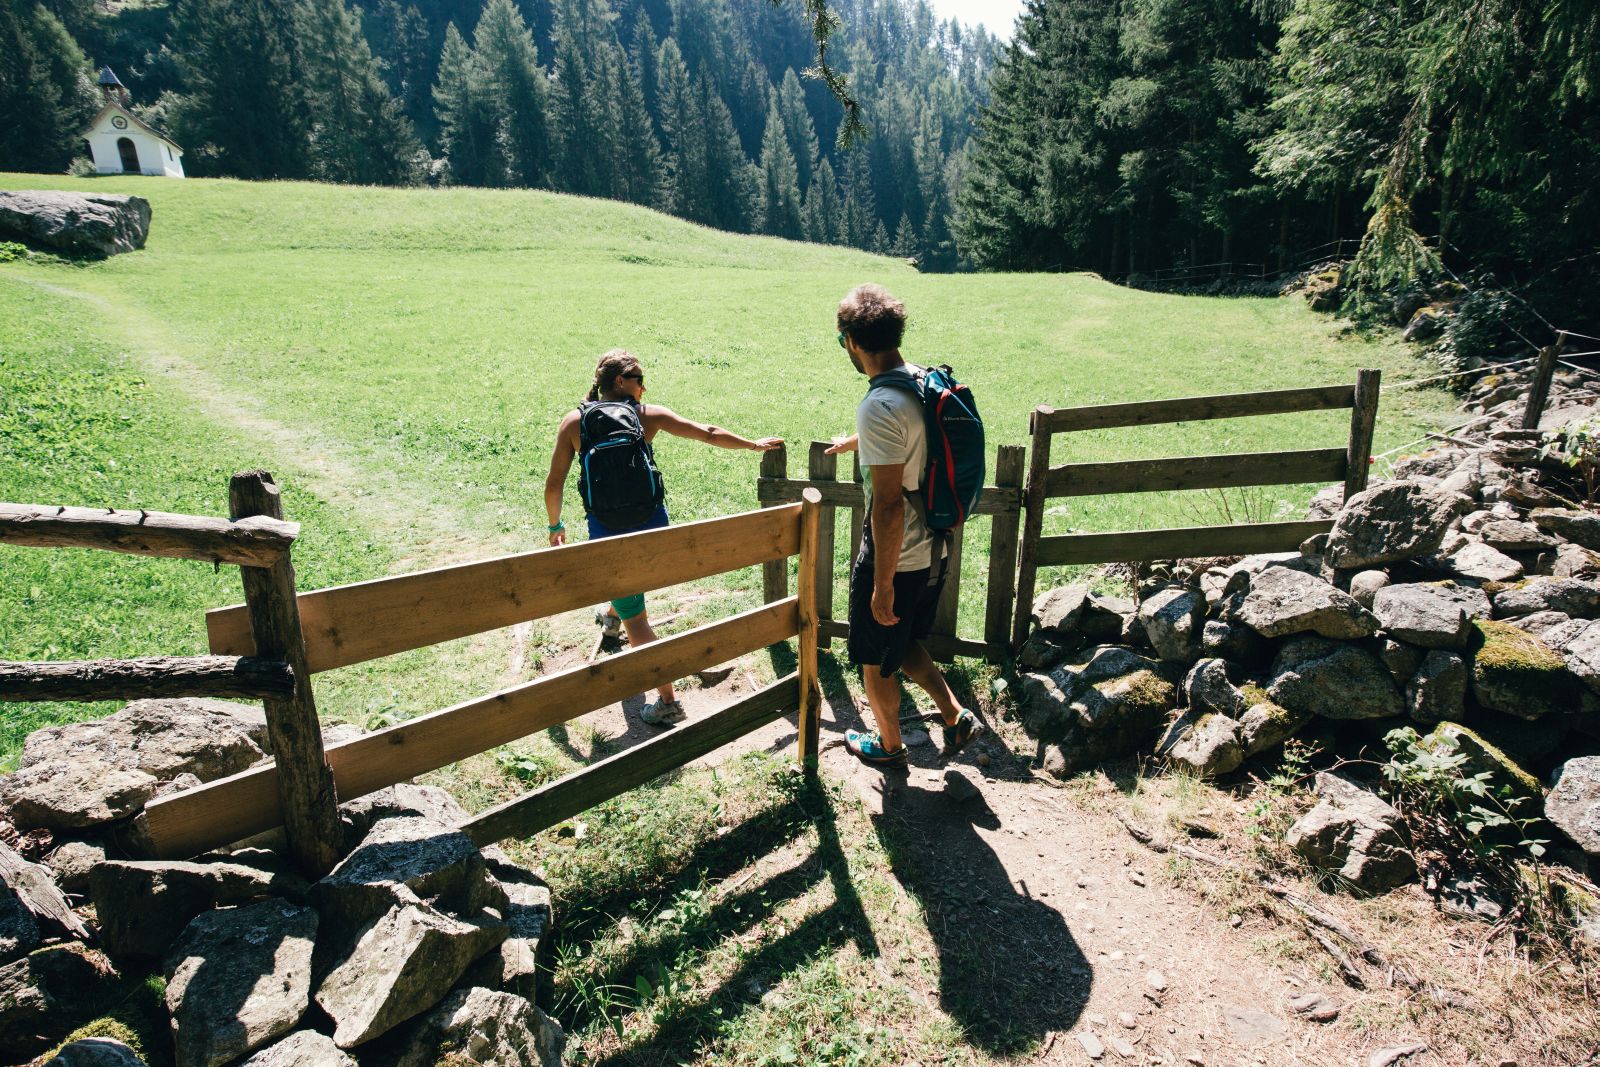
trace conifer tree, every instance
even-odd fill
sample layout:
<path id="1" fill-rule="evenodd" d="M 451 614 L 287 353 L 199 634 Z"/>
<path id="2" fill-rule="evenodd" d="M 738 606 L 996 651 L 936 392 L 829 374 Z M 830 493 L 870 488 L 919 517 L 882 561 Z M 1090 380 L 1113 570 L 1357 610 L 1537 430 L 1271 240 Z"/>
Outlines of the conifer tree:
<path id="1" fill-rule="evenodd" d="M 762 198 L 760 170 L 745 155 L 729 110 L 703 70 L 696 79 L 705 138 L 707 188 L 710 222 L 719 228 L 737 232 L 750 232 Z"/>
<path id="2" fill-rule="evenodd" d="M 433 96 L 440 130 L 440 146 L 448 164 L 450 180 L 455 184 L 481 186 L 505 185 L 506 177 L 498 145 L 499 119 L 487 76 L 479 59 L 467 45 L 454 24 L 447 25 Z"/>
<path id="3" fill-rule="evenodd" d="M 805 225 L 795 159 L 790 150 L 783 120 L 775 100 L 769 110 L 761 153 L 761 162 L 764 184 L 764 229 L 767 233 L 792 239 L 801 239 L 804 235 Z"/>
<path id="4" fill-rule="evenodd" d="M 784 130 L 801 178 L 801 192 L 807 191 L 811 174 L 818 163 L 818 143 L 814 125 L 807 108 L 803 89 L 793 67 L 788 67 L 785 71 L 777 96 L 777 104 L 783 119 Z"/>
<path id="5" fill-rule="evenodd" d="M 79 143 L 77 136 L 80 127 L 94 114 L 92 93 L 86 96 L 88 62 L 64 25 L 41 6 L 27 11 L 20 4 L 0 3 L 0 114 L 7 116 L 0 124 L 0 159 L 9 170 L 58 171 L 66 167 Z"/>
<path id="6" fill-rule="evenodd" d="M 663 43 L 659 52 L 659 85 L 658 94 L 665 145 L 665 159 L 669 187 L 667 200 L 673 213 L 700 222 L 710 222 L 706 134 L 701 106 L 675 40 L 669 36 Z"/>
<path id="7" fill-rule="evenodd" d="M 549 104 L 544 72 L 539 64 L 534 40 L 513 0 L 488 0 L 474 32 L 474 49 L 485 80 L 485 88 L 493 100 L 497 133 L 496 141 L 504 153 L 504 167 L 511 184 L 534 187 L 551 184 L 552 151 L 548 112 Z"/>
<path id="8" fill-rule="evenodd" d="M 843 206 L 838 193 L 837 182 L 830 162 L 824 157 L 818 164 L 812 175 L 805 197 L 807 239 L 820 243 L 835 244 L 845 243 Z"/>
<path id="9" fill-rule="evenodd" d="M 633 202 L 655 207 L 663 204 L 664 178 L 662 154 L 641 82 L 640 69 L 617 48 L 614 56 L 619 71 L 620 138 L 622 149 L 620 164 L 622 196 Z"/>
<path id="10" fill-rule="evenodd" d="M 659 132 L 661 128 L 661 113 L 658 100 L 659 74 L 658 62 L 659 44 L 647 15 L 640 13 L 636 18 L 628 51 L 628 55 L 655 129 Z"/>
<path id="11" fill-rule="evenodd" d="M 359 16 L 345 6 L 344 0 L 300 0 L 297 32 L 311 124 L 309 145 L 313 174 L 326 180 L 372 184 L 401 184 L 415 180 L 420 146 L 400 106 L 390 94 L 362 32 Z"/>
<path id="12" fill-rule="evenodd" d="M 919 240 L 915 229 L 906 215 L 902 215 L 898 224 L 892 248 L 893 254 L 905 258 L 911 258 L 917 256 L 919 252 Z"/>

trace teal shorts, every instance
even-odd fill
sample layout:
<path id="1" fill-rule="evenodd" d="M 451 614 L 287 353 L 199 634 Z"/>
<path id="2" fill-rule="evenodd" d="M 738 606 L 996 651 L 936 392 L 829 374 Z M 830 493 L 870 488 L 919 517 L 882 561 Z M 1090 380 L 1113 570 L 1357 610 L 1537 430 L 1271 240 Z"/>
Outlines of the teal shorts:
<path id="1" fill-rule="evenodd" d="M 613 529 L 606 526 L 591 515 L 586 518 L 590 540 L 666 527 L 670 522 L 663 504 L 643 525 L 626 530 Z M 645 609 L 645 597 L 643 592 L 610 601 L 611 605 L 621 620 L 627 620 L 642 614 Z"/>

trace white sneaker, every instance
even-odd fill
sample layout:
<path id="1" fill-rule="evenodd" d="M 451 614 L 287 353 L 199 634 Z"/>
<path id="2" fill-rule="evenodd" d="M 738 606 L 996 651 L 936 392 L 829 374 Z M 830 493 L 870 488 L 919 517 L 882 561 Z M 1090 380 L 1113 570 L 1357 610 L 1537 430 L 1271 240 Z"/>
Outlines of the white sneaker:
<path id="1" fill-rule="evenodd" d="M 679 701 L 675 700 L 667 702 L 658 699 L 649 703 L 640 713 L 640 718 L 646 723 L 652 725 L 670 725 L 683 721 L 686 717 L 686 713 Z"/>
<path id="2" fill-rule="evenodd" d="M 604 636 L 610 638 L 620 637 L 622 630 L 622 620 L 610 611 L 608 607 L 603 606 L 595 609 L 595 622 L 601 629 Z"/>

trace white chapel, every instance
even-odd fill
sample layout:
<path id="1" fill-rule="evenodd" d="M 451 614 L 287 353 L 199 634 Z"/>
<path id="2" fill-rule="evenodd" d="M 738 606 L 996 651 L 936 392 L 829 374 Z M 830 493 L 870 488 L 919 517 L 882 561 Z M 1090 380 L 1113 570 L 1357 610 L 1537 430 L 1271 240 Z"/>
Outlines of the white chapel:
<path id="1" fill-rule="evenodd" d="M 182 162 L 183 150 L 169 139 L 141 121 L 126 108 L 127 91 L 108 66 L 99 73 L 98 84 L 104 99 L 103 107 L 81 134 L 88 143 L 96 171 L 101 174 L 140 174 L 184 178 Z"/>

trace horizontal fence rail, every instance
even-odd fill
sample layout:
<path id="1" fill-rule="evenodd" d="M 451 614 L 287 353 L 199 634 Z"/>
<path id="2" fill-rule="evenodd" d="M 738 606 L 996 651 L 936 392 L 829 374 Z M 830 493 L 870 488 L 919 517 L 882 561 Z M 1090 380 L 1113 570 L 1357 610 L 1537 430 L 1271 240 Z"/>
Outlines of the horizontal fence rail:
<path id="1" fill-rule="evenodd" d="M 0 662 L 0 701 L 91 701 L 194 697 L 260 698 L 290 695 L 295 684 L 291 668 L 282 661 L 230 656 L 203 656 L 195 657 L 148 657 L 120 660 L 33 662 Z"/>
<path id="2" fill-rule="evenodd" d="M 261 516 L 232 521 L 216 518 L 147 511 L 0 503 L 0 543 L 26 547 L 91 548 L 128 554 L 268 568 L 286 555 L 299 532 L 299 524 Z"/>
<path id="3" fill-rule="evenodd" d="M 302 593 L 297 598 L 309 669 L 316 673 L 491 630 L 625 596 L 794 555 L 799 550 L 798 504 L 787 507 L 692 523 L 646 532 Z M 254 651 L 245 607 L 236 605 L 207 613 L 211 652 L 241 655 Z"/>
<path id="4" fill-rule="evenodd" d="M 329 747 L 326 752 L 340 800 L 353 799 L 577 717 L 703 667 L 722 662 L 792 637 L 799 631 L 797 598 L 790 598 L 608 657 L 478 698 Z M 160 857 L 173 858 L 198 853 L 278 826 L 277 766 L 269 764 L 150 802 L 145 811 L 149 834 Z"/>
<path id="5" fill-rule="evenodd" d="M 1057 409 L 1038 407 L 1030 420 L 1031 442 L 1011 637 L 1013 648 L 1027 637 L 1038 567 L 1234 555 L 1294 550 L 1307 538 L 1332 529 L 1329 521 L 1277 522 L 1043 536 L 1045 502 L 1054 498 L 1343 481 L 1346 499 L 1365 488 L 1377 410 L 1380 376 L 1377 370 L 1361 370 L 1354 385 L 1326 386 Z M 1067 432 L 1350 408 L 1350 431 L 1344 447 L 1269 452 L 1050 465 L 1052 436 Z"/>

